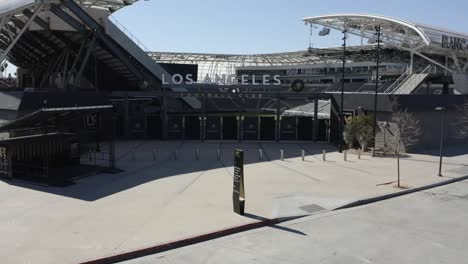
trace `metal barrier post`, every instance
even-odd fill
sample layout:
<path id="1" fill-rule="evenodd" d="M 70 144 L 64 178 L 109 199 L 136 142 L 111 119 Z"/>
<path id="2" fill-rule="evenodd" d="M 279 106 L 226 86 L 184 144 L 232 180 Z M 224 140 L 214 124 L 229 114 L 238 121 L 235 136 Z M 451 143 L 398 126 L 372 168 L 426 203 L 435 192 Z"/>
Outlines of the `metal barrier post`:
<path id="1" fill-rule="evenodd" d="M 343 155 L 344 153 L 344 161 L 347 161 L 347 150 L 344 150 Z"/>
<path id="2" fill-rule="evenodd" d="M 301 152 L 302 156 L 302 161 L 305 161 L 305 150 L 302 150 L 302 154 Z"/>
<path id="3" fill-rule="evenodd" d="M 326 154 L 327 154 L 326 150 L 324 150 L 322 151 L 323 157 L 323 161 L 326 161 Z"/>
<path id="4" fill-rule="evenodd" d="M 260 148 L 259 150 L 259 161 L 262 161 L 263 159 L 263 152 Z"/>
<path id="5" fill-rule="evenodd" d="M 284 161 L 284 150 L 281 149 L 280 151 L 281 161 Z"/>

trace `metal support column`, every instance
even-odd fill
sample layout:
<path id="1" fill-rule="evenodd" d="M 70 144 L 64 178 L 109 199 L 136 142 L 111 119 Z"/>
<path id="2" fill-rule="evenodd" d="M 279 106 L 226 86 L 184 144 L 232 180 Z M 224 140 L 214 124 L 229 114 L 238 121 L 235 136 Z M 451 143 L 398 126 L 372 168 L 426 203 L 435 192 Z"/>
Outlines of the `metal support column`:
<path id="1" fill-rule="evenodd" d="M 161 109 L 162 129 L 162 138 L 163 140 L 167 140 L 168 138 L 168 124 L 167 105 L 167 94 L 166 92 L 167 88 L 163 86 L 161 89 L 162 89 L 162 97 L 160 98 L 161 102 Z"/>
<path id="2" fill-rule="evenodd" d="M 279 95 L 278 96 L 276 100 L 276 121 L 275 134 L 276 142 L 279 142 L 280 140 L 280 131 L 281 113 L 281 99 Z"/>
<path id="3" fill-rule="evenodd" d="M 379 81 L 379 71 L 380 65 L 381 39 L 381 26 L 379 25 L 377 29 L 377 50 L 376 67 L 377 65 L 376 72 L 376 80 L 374 100 L 374 108 L 373 129 L 373 148 L 376 149 L 376 145 L 377 125 L 377 121 L 378 123 L 377 116 L 378 95 Z"/>
<path id="4" fill-rule="evenodd" d="M 206 91 L 203 91 L 202 94 L 201 109 L 202 110 L 201 117 L 201 141 L 204 142 L 206 138 L 205 131 L 206 133 L 206 127 L 205 129 L 206 121 Z"/>
<path id="5" fill-rule="evenodd" d="M 319 102 L 318 98 L 315 98 L 314 101 L 314 116 L 313 133 L 313 138 L 314 142 L 316 142 L 318 141 L 319 127 L 319 116 L 318 114 L 319 108 L 318 106 Z"/>
<path id="6" fill-rule="evenodd" d="M 340 154 L 343 151 L 344 147 L 344 140 L 343 136 L 344 128 L 344 111 L 343 113 L 344 105 L 344 96 L 345 76 L 346 56 L 346 45 L 347 35 L 347 31 L 346 29 L 342 32 L 343 34 L 343 51 L 342 66 L 342 70 L 341 91 L 341 101 L 339 117 L 339 122 L 340 122 L 339 127 L 339 131 L 340 133 L 339 137 L 340 139 L 339 150 Z"/>

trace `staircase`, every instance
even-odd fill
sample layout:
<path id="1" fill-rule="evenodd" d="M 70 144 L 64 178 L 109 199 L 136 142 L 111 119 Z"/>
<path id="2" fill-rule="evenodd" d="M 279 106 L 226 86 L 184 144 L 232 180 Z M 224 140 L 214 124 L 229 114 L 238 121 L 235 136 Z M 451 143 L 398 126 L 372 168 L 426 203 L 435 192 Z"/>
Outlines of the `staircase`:
<path id="1" fill-rule="evenodd" d="M 424 70 L 419 73 L 411 73 L 408 71 L 403 74 L 400 78 L 395 81 L 395 83 L 390 86 L 385 92 L 387 94 L 411 94 L 428 76 L 432 68 L 429 64 Z"/>

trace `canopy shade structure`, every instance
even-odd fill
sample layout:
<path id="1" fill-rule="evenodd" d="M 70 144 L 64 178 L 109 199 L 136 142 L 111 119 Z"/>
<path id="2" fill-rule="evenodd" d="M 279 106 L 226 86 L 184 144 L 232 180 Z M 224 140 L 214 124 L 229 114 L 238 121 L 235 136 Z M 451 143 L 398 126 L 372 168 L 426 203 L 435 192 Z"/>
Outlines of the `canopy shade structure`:
<path id="1" fill-rule="evenodd" d="M 27 115 L 20 118 L 4 124 L 0 126 L 0 132 L 9 132 L 19 130 L 29 129 L 41 127 L 54 126 L 58 120 L 75 120 L 84 116 L 92 113 L 96 113 L 107 109 L 111 109 L 114 107 L 111 105 L 102 105 L 98 106 L 90 106 L 74 107 L 52 108 L 44 108 Z"/>
<path id="2" fill-rule="evenodd" d="M 459 57 L 468 58 L 468 34 L 460 33 L 438 28 L 414 23 L 395 18 L 378 15 L 362 14 L 334 14 L 332 15 L 325 15 L 305 18 L 304 21 L 308 24 L 320 25 L 329 28 L 342 31 L 347 30 L 348 33 L 365 38 L 370 40 L 370 42 L 375 41 L 377 29 L 380 25 L 382 34 L 382 40 L 384 44 L 407 50 L 413 51 L 422 50 L 426 53 L 449 56 L 452 56 L 454 52 Z"/>
<path id="3" fill-rule="evenodd" d="M 309 116 L 311 117 L 315 116 L 315 103 L 311 102 L 285 111 L 281 114 L 284 116 Z M 331 115 L 331 101 L 319 100 L 318 103 L 318 111 L 317 115 L 319 119 L 330 119 Z"/>
<path id="4" fill-rule="evenodd" d="M 78 2 L 81 6 L 86 7 L 101 7 L 109 9 L 109 11 L 114 12 L 124 7 L 131 5 L 139 0 L 79 0 L 75 2 Z"/>

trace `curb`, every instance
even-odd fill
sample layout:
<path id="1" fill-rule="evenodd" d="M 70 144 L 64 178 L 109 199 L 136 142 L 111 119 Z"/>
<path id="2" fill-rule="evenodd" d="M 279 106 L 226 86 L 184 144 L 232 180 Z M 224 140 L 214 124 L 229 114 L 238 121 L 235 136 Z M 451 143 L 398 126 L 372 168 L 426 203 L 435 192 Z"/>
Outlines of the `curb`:
<path id="1" fill-rule="evenodd" d="M 370 198 L 356 201 L 346 205 L 337 208 L 332 211 L 335 211 L 344 209 L 348 209 L 365 205 L 382 201 L 394 198 L 411 194 L 431 189 L 451 184 L 462 181 L 468 180 L 468 175 L 465 176 L 437 183 L 425 186 L 398 192 Z"/>
<path id="2" fill-rule="evenodd" d="M 303 216 L 299 217 L 281 218 L 273 219 L 269 219 L 229 228 L 201 235 L 191 237 L 184 239 L 163 244 L 151 247 L 128 252 L 80 263 L 81 264 L 111 264 L 130 260 L 147 256 L 156 254 L 175 249 L 180 248 L 199 243 L 247 231 L 264 227 L 271 226 L 284 222 L 303 217 Z"/>
<path id="3" fill-rule="evenodd" d="M 79 263 L 81 264 L 112 264 L 139 258 L 164 252 L 211 240 L 216 239 L 235 234 L 260 228 L 270 226 L 305 217 L 303 216 L 269 219 L 229 228 L 209 233 L 204 234 L 166 243 L 151 247 L 123 253 L 94 260 Z M 427 190 L 451 184 L 462 181 L 468 180 L 468 175 L 463 177 L 453 179 L 425 186 L 399 192 L 361 200 L 356 201 L 346 205 L 337 208 L 332 211 L 336 211 L 344 209 L 348 209 L 374 203 Z"/>

